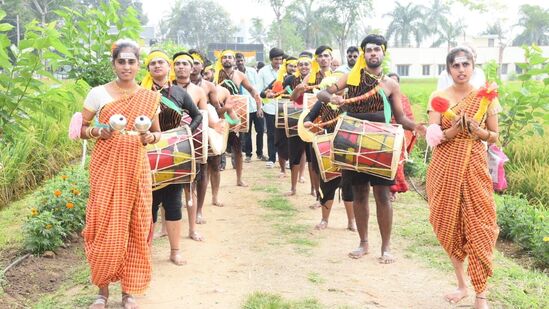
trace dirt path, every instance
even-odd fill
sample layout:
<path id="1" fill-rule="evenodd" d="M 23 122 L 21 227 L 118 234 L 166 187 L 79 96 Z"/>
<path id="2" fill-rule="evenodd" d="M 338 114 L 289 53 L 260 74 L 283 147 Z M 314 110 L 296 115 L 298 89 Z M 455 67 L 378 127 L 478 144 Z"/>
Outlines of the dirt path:
<path id="1" fill-rule="evenodd" d="M 298 195 L 286 199 L 298 210 L 291 215 L 261 206 L 261 200 L 278 197 L 279 202 L 285 200 L 281 193 L 289 189 L 289 178 L 279 179 L 277 169 L 266 169 L 263 162 L 245 163 L 244 178 L 250 188 L 235 187 L 235 174 L 228 161 L 228 170 L 222 172 L 221 198 L 226 207 L 221 208 L 210 205 L 210 193 L 206 197 L 205 213 L 207 224 L 198 227 L 206 242 L 196 242 L 184 237 L 182 241 L 183 254 L 188 262 L 185 266 L 177 267 L 168 262 L 169 246 L 165 238 L 155 241 L 153 252 L 154 268 L 153 280 L 147 295 L 138 299 L 143 308 L 241 308 L 248 296 L 254 292 L 260 291 L 278 294 L 288 299 L 314 298 L 329 308 L 441 308 L 450 307 L 440 298 L 443 293 L 453 288 L 451 278 L 446 274 L 420 266 L 418 262 L 405 257 L 403 239 L 393 239 L 393 250 L 399 257 L 398 263 L 391 265 L 379 265 L 377 259 L 380 241 L 374 212 L 370 219 L 370 233 L 371 253 L 360 260 L 351 260 L 346 254 L 358 244 L 357 234 L 346 230 L 346 218 L 343 206 L 336 201 L 328 229 L 321 232 L 314 230 L 313 226 L 320 220 L 320 210 L 312 210 L 307 207 L 312 201 L 308 183 L 298 185 Z M 398 212 L 406 210 L 395 204 L 395 221 L 398 225 Z"/>

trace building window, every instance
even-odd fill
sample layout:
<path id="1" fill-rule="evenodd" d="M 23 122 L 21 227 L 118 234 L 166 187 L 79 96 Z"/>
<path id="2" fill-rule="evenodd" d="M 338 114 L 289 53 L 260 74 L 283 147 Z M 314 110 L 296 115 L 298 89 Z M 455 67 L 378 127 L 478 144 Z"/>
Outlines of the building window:
<path id="1" fill-rule="evenodd" d="M 410 65 L 397 65 L 397 74 L 400 76 L 409 76 L 409 69 Z"/>
<path id="2" fill-rule="evenodd" d="M 517 74 L 521 74 L 523 73 L 523 69 L 520 67 L 519 66 L 518 62 L 516 65 L 515 63 L 515 70 Z"/>
<path id="3" fill-rule="evenodd" d="M 494 47 L 495 45 L 495 39 L 491 38 L 489 39 L 488 40 L 488 47 Z"/>
<path id="4" fill-rule="evenodd" d="M 422 75 L 425 76 L 429 76 L 430 74 L 430 65 L 423 65 L 422 68 Z"/>
<path id="5" fill-rule="evenodd" d="M 446 70 L 446 65 L 442 64 L 439 64 L 438 67 L 438 75 L 439 75 L 444 71 Z"/>
<path id="6" fill-rule="evenodd" d="M 506 63 L 502 64 L 500 69 L 501 74 L 505 75 L 508 74 L 508 65 L 509 64 Z"/>

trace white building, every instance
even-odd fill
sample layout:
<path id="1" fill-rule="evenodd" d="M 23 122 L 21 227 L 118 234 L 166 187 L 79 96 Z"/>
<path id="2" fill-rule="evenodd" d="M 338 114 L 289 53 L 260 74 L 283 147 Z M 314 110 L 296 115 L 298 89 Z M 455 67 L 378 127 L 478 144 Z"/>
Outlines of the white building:
<path id="1" fill-rule="evenodd" d="M 436 78 L 442 71 L 446 69 L 445 60 L 448 51 L 446 47 L 434 48 L 393 48 L 389 47 L 390 58 L 391 62 L 390 69 L 402 77 L 417 78 Z M 516 64 L 525 63 L 524 50 L 520 47 L 509 47 L 504 48 L 500 71 L 502 79 L 506 79 L 513 74 L 521 74 L 521 69 Z M 491 44 L 485 44 L 485 46 L 491 45 L 492 47 L 478 47 L 475 49 L 477 54 L 477 65 L 481 66 L 485 63 L 494 60 L 498 63 L 499 53 L 499 47 L 494 47 L 493 40 Z M 546 58 L 549 54 L 549 46 L 542 46 L 543 54 Z"/>

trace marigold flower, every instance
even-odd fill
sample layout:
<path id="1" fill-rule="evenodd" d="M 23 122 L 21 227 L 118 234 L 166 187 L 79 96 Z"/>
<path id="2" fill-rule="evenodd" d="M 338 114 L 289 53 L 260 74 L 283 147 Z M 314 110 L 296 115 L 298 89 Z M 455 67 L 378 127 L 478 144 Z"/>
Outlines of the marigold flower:
<path id="1" fill-rule="evenodd" d="M 72 209 L 74 206 L 74 204 L 70 202 L 66 203 L 66 208 L 68 209 Z"/>
<path id="2" fill-rule="evenodd" d="M 48 230 L 52 228 L 53 226 L 51 224 L 47 224 L 46 226 L 46 230 L 47 228 Z"/>
<path id="3" fill-rule="evenodd" d="M 62 192 L 58 189 L 54 191 L 54 195 L 57 197 L 61 196 Z"/>
<path id="4" fill-rule="evenodd" d="M 33 217 L 37 215 L 38 215 L 38 210 L 36 208 L 32 208 L 31 210 L 31 214 Z"/>
<path id="5" fill-rule="evenodd" d="M 80 191 L 78 189 L 74 188 L 72 191 L 73 194 L 76 195 L 80 195 Z"/>
<path id="6" fill-rule="evenodd" d="M 64 180 L 67 180 L 68 178 L 68 176 L 67 175 L 63 175 L 60 177 Z"/>
<path id="7" fill-rule="evenodd" d="M 549 242 L 549 236 L 545 236 L 543 239 L 544 242 Z"/>

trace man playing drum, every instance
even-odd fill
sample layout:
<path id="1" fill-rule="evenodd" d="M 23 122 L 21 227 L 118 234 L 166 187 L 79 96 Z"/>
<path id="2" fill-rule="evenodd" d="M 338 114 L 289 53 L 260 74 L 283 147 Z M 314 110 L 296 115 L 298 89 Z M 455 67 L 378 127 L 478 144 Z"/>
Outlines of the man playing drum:
<path id="1" fill-rule="evenodd" d="M 241 85 L 246 89 L 255 100 L 258 107 L 257 117 L 261 118 L 263 117 L 263 113 L 261 109 L 261 101 L 258 93 L 252 86 L 244 73 L 234 69 L 235 65 L 235 52 L 231 50 L 224 50 L 220 55 L 215 65 L 214 83 L 215 83 L 226 88 L 230 91 L 230 95 L 236 95 L 240 93 L 239 89 Z M 243 162 L 242 153 L 242 149 L 239 137 L 237 136 L 235 132 L 231 132 L 229 135 L 228 147 L 234 152 L 237 177 L 237 186 L 247 186 L 242 180 L 242 167 Z"/>
<path id="2" fill-rule="evenodd" d="M 403 125 L 404 129 L 416 131 L 423 135 L 426 129 L 423 125 L 414 123 L 406 117 L 402 109 L 400 89 L 398 83 L 392 79 L 383 75 L 382 65 L 387 45 L 385 37 L 371 33 L 362 41 L 360 55 L 357 62 L 349 74 L 342 76 L 337 83 L 322 91 L 317 95 L 318 99 L 324 102 L 331 102 L 338 105 L 342 105 L 343 97 L 333 94 L 348 87 L 348 97 L 352 98 L 364 95 L 379 85 L 389 100 L 391 109 L 397 122 Z M 356 218 L 357 228 L 360 239 L 360 246 L 348 254 L 352 258 L 359 258 L 368 253 L 368 223 L 369 213 L 368 198 L 370 185 L 372 186 L 377 210 L 378 223 L 382 239 L 381 254 L 378 261 L 386 264 L 395 262 L 395 258 L 390 251 L 390 241 L 393 213 L 390 198 L 390 187 L 394 181 L 367 174 L 344 169 L 343 174 L 343 181 L 350 181 L 353 189 L 353 207 Z M 384 122 L 384 116 L 380 112 L 384 111 L 383 93 L 381 92 L 370 96 L 361 101 L 351 104 L 341 106 L 342 111 L 347 112 L 350 116 L 371 121 Z"/>
<path id="3" fill-rule="evenodd" d="M 169 77 L 170 67 L 170 59 L 163 51 L 152 51 L 145 60 L 145 65 L 147 68 L 148 72 L 141 84 L 144 88 L 160 92 L 162 96 L 173 102 L 177 108 L 187 113 L 191 116 L 192 120 L 190 124 L 191 131 L 194 131 L 202 121 L 202 116 L 189 95 L 182 89 L 172 84 Z M 170 257 L 170 261 L 177 265 L 181 265 L 186 264 L 179 252 L 180 240 L 182 196 L 184 185 L 188 191 L 189 184 L 172 184 L 157 190 L 153 191 L 153 202 L 152 207 L 153 217 L 153 221 L 157 222 L 157 212 L 161 203 L 165 211 L 165 217 L 166 227 L 171 250 Z M 181 123 L 181 115 L 177 111 L 163 103 L 161 106 L 161 111 L 159 115 L 160 130 L 165 131 L 179 127 Z M 190 233 L 195 232 L 190 229 Z"/>

